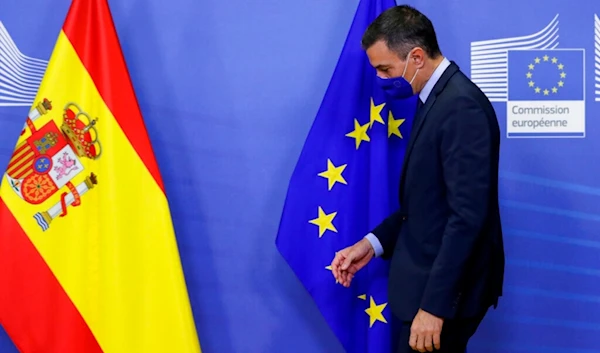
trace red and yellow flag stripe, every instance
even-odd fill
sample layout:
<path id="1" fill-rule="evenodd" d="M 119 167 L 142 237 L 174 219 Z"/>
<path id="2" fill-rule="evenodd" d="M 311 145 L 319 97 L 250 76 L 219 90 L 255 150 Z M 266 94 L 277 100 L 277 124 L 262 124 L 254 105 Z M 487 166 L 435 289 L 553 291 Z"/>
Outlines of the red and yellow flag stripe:
<path id="1" fill-rule="evenodd" d="M 19 194 L 17 186 L 4 175 L 0 189 L 0 321 L 22 353 L 34 352 L 55 353 L 110 353 L 159 352 L 196 353 L 200 350 L 164 188 L 135 96 L 106 0 L 74 0 L 57 42 L 38 93 L 36 103 L 49 99 L 53 109 L 33 122 L 33 129 L 41 130 L 50 121 L 61 127 L 64 109 L 74 103 L 92 119 L 97 119 L 93 136 L 99 139 L 100 156 L 96 159 L 79 156 L 80 170 L 66 174 L 72 184 L 64 186 L 41 204 L 31 204 Z M 45 231 L 33 216 L 57 206 L 64 208 L 65 215 L 53 217 Z M 70 205 L 60 196 L 87 182 L 88 190 L 80 195 L 80 206 Z M 31 143 L 32 130 L 28 128 L 17 143 L 16 151 L 23 143 Z M 92 175 L 98 184 L 89 184 Z"/>

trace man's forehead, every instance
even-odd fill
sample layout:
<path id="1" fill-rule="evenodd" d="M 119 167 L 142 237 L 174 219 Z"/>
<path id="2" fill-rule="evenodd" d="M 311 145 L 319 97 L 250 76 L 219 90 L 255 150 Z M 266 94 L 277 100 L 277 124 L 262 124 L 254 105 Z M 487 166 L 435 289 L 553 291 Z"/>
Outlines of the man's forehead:
<path id="1" fill-rule="evenodd" d="M 376 60 L 370 60 L 371 65 L 375 68 L 381 69 L 386 68 L 392 67 L 396 64 L 394 62 L 387 60 L 378 61 Z"/>
<path id="2" fill-rule="evenodd" d="M 379 42 L 367 49 L 367 54 L 369 58 L 371 65 L 375 67 L 382 66 L 389 66 L 393 65 L 398 62 L 399 59 L 396 54 L 392 51 L 384 44 L 379 44 Z"/>

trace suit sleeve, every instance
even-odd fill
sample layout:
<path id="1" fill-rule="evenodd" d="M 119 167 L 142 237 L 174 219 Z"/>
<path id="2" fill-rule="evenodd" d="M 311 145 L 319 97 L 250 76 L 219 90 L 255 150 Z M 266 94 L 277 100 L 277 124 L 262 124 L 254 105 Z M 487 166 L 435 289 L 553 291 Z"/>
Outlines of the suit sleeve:
<path id="1" fill-rule="evenodd" d="M 465 98 L 454 102 L 449 115 L 445 120 L 441 128 L 441 138 L 440 151 L 448 205 L 450 212 L 444 231 L 440 250 L 434 262 L 421 302 L 421 309 L 439 317 L 452 318 L 456 315 L 456 308 L 461 292 L 461 283 L 469 259 L 475 247 L 487 214 L 492 167 L 491 162 L 492 138 L 488 118 L 480 106 L 470 99 Z"/>
<path id="2" fill-rule="evenodd" d="M 403 214 L 398 210 L 389 216 L 379 225 L 371 232 L 379 241 L 383 249 L 383 254 L 381 254 L 381 259 L 390 259 L 394 250 L 401 227 L 404 220 Z"/>

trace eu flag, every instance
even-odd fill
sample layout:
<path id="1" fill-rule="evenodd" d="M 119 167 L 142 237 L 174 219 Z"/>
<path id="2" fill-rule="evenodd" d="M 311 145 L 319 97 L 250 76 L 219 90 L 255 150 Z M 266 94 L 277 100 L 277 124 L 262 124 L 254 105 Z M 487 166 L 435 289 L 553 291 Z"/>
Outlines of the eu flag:
<path id="1" fill-rule="evenodd" d="M 361 0 L 332 78 L 291 178 L 276 242 L 278 249 L 312 297 L 331 328 L 347 352 L 390 352 L 393 345 L 391 338 L 391 313 L 387 305 L 387 289 L 388 263 L 378 258 L 374 259 L 354 277 L 351 287 L 346 288 L 336 283 L 329 266 L 336 252 L 357 242 L 389 215 L 398 208 L 398 192 L 400 171 L 416 105 L 416 97 L 402 101 L 386 101 L 383 91 L 377 86 L 375 70 L 371 67 L 365 52 L 361 47 L 361 37 L 368 26 L 381 12 L 395 5 L 394 0 Z"/>
<path id="2" fill-rule="evenodd" d="M 585 58 L 583 49 L 553 49 L 539 50 L 508 50 L 508 77 L 509 101 L 584 101 L 584 66 Z"/>

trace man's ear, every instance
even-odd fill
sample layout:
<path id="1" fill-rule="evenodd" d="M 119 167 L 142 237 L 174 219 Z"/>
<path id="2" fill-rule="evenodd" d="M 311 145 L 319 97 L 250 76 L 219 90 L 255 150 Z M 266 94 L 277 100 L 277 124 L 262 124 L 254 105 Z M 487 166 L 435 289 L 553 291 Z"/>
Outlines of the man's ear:
<path id="1" fill-rule="evenodd" d="M 426 56 L 425 52 L 422 48 L 418 47 L 414 49 L 413 50 L 409 58 L 409 59 L 416 68 L 420 69 L 424 66 L 425 62 L 425 58 Z"/>

